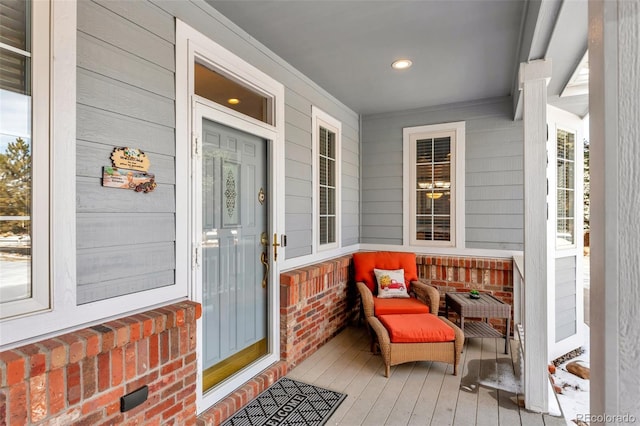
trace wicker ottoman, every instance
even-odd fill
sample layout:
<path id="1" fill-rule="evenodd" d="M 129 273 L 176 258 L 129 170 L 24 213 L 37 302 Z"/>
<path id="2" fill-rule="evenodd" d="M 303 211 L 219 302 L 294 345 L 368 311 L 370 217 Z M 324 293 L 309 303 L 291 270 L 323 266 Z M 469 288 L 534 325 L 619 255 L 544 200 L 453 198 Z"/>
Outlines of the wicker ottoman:
<path id="1" fill-rule="evenodd" d="M 403 363 L 417 361 L 438 361 L 452 364 L 454 368 L 453 374 L 457 376 L 457 369 L 464 341 L 463 332 L 454 324 L 445 318 L 436 316 L 432 314 L 400 314 L 396 315 L 384 315 L 379 317 L 371 316 L 366 319 L 372 331 L 372 351 L 376 354 L 380 350 L 385 366 L 385 376 L 389 378 L 391 366 Z"/>

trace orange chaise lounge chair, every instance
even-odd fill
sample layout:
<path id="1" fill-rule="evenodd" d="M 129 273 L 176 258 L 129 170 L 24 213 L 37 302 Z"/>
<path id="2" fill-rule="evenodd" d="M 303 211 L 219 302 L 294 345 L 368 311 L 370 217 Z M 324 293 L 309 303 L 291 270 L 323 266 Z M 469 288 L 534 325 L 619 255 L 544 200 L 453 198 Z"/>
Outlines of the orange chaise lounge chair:
<path id="1" fill-rule="evenodd" d="M 454 324 L 444 317 L 437 317 L 440 297 L 437 289 L 418 279 L 415 253 L 387 252 L 362 252 L 353 254 L 356 284 L 360 294 L 363 312 L 372 333 L 372 352 L 380 350 L 385 366 L 385 375 L 389 378 L 391 366 L 411 361 L 439 361 L 452 364 L 454 368 L 453 374 L 457 376 L 457 369 L 464 340 L 463 332 Z"/>

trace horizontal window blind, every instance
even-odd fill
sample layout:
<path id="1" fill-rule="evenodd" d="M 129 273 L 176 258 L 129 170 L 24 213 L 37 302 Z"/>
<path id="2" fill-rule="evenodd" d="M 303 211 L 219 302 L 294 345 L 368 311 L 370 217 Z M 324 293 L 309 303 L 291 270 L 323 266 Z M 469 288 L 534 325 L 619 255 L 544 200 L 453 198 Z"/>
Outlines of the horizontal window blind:
<path id="1" fill-rule="evenodd" d="M 30 37 L 30 2 L 23 0 L 1 0 L 0 5 L 0 88 L 22 94 L 30 95 L 31 42 Z"/>

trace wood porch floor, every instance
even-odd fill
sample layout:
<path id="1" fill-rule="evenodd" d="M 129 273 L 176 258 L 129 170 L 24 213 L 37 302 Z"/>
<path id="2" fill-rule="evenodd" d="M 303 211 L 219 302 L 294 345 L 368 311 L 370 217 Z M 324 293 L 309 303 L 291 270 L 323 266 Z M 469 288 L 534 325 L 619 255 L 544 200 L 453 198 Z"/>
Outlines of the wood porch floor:
<path id="1" fill-rule="evenodd" d="M 516 400 L 514 372 L 519 373 L 517 357 L 503 354 L 504 341 L 500 339 L 467 339 L 462 356 L 459 376 L 452 376 L 452 366 L 437 362 L 414 362 L 392 367 L 390 379 L 384 378 L 384 367 L 381 357 L 370 352 L 368 332 L 364 326 L 350 326 L 317 351 L 289 373 L 287 377 L 347 394 L 346 398 L 326 424 L 351 426 L 360 425 L 432 425 L 436 426 L 451 425 L 567 425 L 563 418 L 532 413 L 518 407 Z M 516 342 L 512 341 L 512 354 L 516 354 Z"/>

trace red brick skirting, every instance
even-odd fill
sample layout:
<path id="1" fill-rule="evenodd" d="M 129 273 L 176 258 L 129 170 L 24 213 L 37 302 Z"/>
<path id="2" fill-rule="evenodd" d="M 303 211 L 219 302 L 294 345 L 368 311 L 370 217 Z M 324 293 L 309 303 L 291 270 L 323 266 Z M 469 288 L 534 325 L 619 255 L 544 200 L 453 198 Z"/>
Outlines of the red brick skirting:
<path id="1" fill-rule="evenodd" d="M 431 284 L 439 289 L 441 294 L 440 305 L 440 313 L 444 314 L 445 304 L 444 292 L 469 291 L 473 289 L 483 292 L 487 292 L 506 303 L 510 304 L 513 313 L 513 259 L 497 258 L 457 257 L 445 256 L 417 255 L 418 273 L 420 278 L 427 279 Z M 496 319 L 490 321 L 494 327 L 504 332 L 505 320 Z"/>
<path id="2" fill-rule="evenodd" d="M 347 326 L 357 308 L 357 300 L 355 286 L 349 284 L 350 276 L 351 254 L 317 264 L 280 274 L 280 305 L 281 359 L 286 362 L 290 369 L 309 356 L 330 339 Z"/>
<path id="3" fill-rule="evenodd" d="M 196 321 L 201 315 L 201 305 L 191 302 L 182 302 L 81 330 L 0 353 L 0 424 L 9 426 L 38 424 L 57 425 L 183 425 L 196 424 Z M 125 413 L 120 413 L 120 397 L 145 386 L 149 389 L 148 399 L 141 405 Z"/>
<path id="4" fill-rule="evenodd" d="M 287 373 L 287 367 L 286 363 L 282 361 L 274 364 L 236 390 L 231 394 L 200 415 L 197 420 L 197 426 L 217 426 L 230 417 L 272 384 Z"/>

